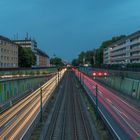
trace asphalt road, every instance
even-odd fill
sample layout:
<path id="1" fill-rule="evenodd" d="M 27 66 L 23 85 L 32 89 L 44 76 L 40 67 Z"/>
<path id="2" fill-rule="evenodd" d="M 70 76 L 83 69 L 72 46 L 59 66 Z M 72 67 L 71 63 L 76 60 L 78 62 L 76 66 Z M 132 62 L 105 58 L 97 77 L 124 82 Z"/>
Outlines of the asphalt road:
<path id="1" fill-rule="evenodd" d="M 23 137 L 30 127 L 39 113 L 40 111 L 40 95 L 41 89 L 39 88 L 28 96 L 16 104 L 11 108 L 4 112 L 5 113 L 0 114 L 0 140 L 4 140 L 13 139 L 18 140 L 23 138 Z M 42 86 L 42 104 L 44 107 L 44 105 L 50 96 L 54 89 L 55 89 L 56 85 L 57 76 L 55 76 L 52 78 L 46 83 Z M 65 73 L 64 72 L 63 70 L 61 76 Z"/>
<path id="2" fill-rule="evenodd" d="M 95 101 L 96 96 L 96 92 L 95 88 L 97 84 L 98 88 L 98 109 L 100 113 L 105 119 L 108 124 L 118 139 L 123 140 L 127 140 L 131 139 L 136 140 L 139 138 L 140 138 L 140 111 L 139 111 L 124 101 L 113 93 L 98 83 L 82 73 L 79 73 L 76 69 L 72 69 L 79 78 L 81 74 L 81 78 L 82 82 L 91 94 L 90 95 L 94 103 Z"/>

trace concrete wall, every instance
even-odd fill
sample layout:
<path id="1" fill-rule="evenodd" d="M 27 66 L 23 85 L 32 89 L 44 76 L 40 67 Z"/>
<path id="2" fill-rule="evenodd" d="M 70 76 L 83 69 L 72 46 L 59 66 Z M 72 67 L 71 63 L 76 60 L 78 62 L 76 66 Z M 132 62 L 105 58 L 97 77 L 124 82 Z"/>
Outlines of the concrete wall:
<path id="1" fill-rule="evenodd" d="M 113 70 L 97 69 L 92 68 L 88 67 L 81 67 L 80 70 L 92 77 L 92 73 L 93 71 L 100 72 L 98 71 L 103 72 L 108 72 L 108 76 L 106 77 L 96 77 L 96 79 L 104 83 L 118 91 L 122 93 L 123 94 L 124 94 L 134 97 L 132 98 L 140 99 L 140 72 L 124 71 Z M 131 95 L 134 93 L 133 90 L 135 90 L 135 94 L 136 95 Z"/>
<path id="2" fill-rule="evenodd" d="M 140 81 L 138 80 L 131 79 L 127 78 L 117 77 L 113 76 L 115 77 L 108 77 L 104 78 L 106 77 L 101 78 L 97 78 L 98 80 L 104 83 L 117 90 L 118 91 L 119 91 L 124 94 L 131 96 L 135 98 L 140 99 Z M 135 90 L 135 94 L 136 95 L 131 95 L 134 93 L 133 90 Z"/>
<path id="3" fill-rule="evenodd" d="M 39 68 L 41 69 L 27 69 L 23 70 L 25 69 L 13 70 L 1 70 L 0 72 L 0 76 L 7 75 L 33 75 L 46 74 L 54 72 L 58 71 L 57 70 L 57 68 L 49 68 L 43 69 Z"/>
<path id="4" fill-rule="evenodd" d="M 26 78 L 20 79 L 10 80 L 4 81 L 0 81 L 0 104 L 2 104 L 11 98 L 13 98 L 19 96 L 23 94 L 29 90 L 36 87 L 37 86 L 42 82 L 48 79 L 45 77 L 37 77 L 39 78 L 35 77 L 37 78 Z"/>

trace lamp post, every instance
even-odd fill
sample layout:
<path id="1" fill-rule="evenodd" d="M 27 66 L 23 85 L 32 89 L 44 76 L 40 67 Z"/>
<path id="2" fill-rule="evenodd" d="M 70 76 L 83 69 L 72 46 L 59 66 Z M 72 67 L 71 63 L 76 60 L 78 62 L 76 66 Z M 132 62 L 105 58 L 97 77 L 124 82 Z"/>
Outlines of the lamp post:
<path id="1" fill-rule="evenodd" d="M 83 73 L 83 88 L 85 84 L 84 85 L 84 80 L 85 78 Z"/>
<path id="2" fill-rule="evenodd" d="M 42 86 L 40 89 L 40 121 L 41 123 L 43 119 L 43 115 L 42 117 L 43 114 L 42 107 Z"/>
<path id="3" fill-rule="evenodd" d="M 81 71 L 80 73 L 80 84 L 81 82 Z"/>
<path id="4" fill-rule="evenodd" d="M 96 85 L 96 116 L 98 120 L 98 85 Z"/>
<path id="5" fill-rule="evenodd" d="M 59 71 L 60 69 L 58 67 L 58 89 L 59 87 Z"/>
<path id="6" fill-rule="evenodd" d="M 94 49 L 94 53 L 93 58 L 94 66 L 96 63 L 96 49 Z"/>

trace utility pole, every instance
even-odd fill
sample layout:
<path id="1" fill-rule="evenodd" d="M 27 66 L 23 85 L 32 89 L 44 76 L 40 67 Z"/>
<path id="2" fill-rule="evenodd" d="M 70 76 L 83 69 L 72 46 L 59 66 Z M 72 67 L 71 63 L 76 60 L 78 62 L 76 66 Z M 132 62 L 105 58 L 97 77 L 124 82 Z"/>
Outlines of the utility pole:
<path id="1" fill-rule="evenodd" d="M 80 73 L 80 84 L 81 82 L 81 71 Z"/>
<path id="2" fill-rule="evenodd" d="M 41 123 L 43 119 L 43 115 L 42 104 L 42 87 L 40 87 L 40 121 Z"/>
<path id="3" fill-rule="evenodd" d="M 94 65 L 96 64 L 96 49 L 94 49 L 94 53 L 93 57 Z"/>
<path id="4" fill-rule="evenodd" d="M 78 72 L 79 80 L 80 82 L 80 69 L 78 67 Z"/>
<path id="5" fill-rule="evenodd" d="M 83 88 L 84 86 L 84 73 L 83 75 Z"/>
<path id="6" fill-rule="evenodd" d="M 56 79 L 56 87 L 57 85 L 57 72 L 56 74 L 55 77 L 56 75 L 55 81 Z"/>
<path id="7" fill-rule="evenodd" d="M 98 85 L 96 85 L 96 116 L 98 120 Z"/>

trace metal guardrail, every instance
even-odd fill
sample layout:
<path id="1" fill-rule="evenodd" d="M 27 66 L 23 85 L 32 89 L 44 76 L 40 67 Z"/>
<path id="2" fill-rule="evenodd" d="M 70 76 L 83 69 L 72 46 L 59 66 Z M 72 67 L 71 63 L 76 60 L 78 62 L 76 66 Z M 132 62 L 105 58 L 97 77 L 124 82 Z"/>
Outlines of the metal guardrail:
<path id="1" fill-rule="evenodd" d="M 40 85 L 43 85 L 46 81 L 47 83 L 48 79 L 44 81 L 41 82 L 41 84 L 40 82 L 38 86 L 31 88 L 20 95 L 15 97 L 13 97 L 11 98 L 0 106 L 0 113 L 2 113 L 14 105 L 18 102 L 22 100 L 22 99 L 26 97 L 33 91 L 34 91 L 40 87 Z"/>
<path id="2" fill-rule="evenodd" d="M 31 123 L 26 130 L 20 139 L 22 140 L 26 140 L 30 138 L 31 134 L 33 131 L 35 127 L 36 127 L 40 120 L 41 116 L 41 111 L 40 111 L 38 112 L 37 112 L 36 116 L 34 118 Z M 42 111 L 43 112 L 44 112 L 48 104 L 48 102 L 46 101 L 43 106 Z M 53 90 L 52 93 L 55 89 L 55 86 Z M 52 96 L 51 94 L 50 97 Z"/>
<path id="3" fill-rule="evenodd" d="M 121 139 L 115 131 L 111 125 L 108 120 L 105 116 L 104 114 L 98 106 L 98 108 L 99 114 L 103 122 L 108 129 L 111 134 L 115 140 L 121 140 Z M 92 95 L 88 93 L 91 92 L 87 90 L 85 86 L 84 89 L 86 90 L 88 99 L 90 100 L 90 102 L 95 109 L 96 103 L 92 96 L 90 96 Z"/>
<path id="4" fill-rule="evenodd" d="M 121 139 L 115 131 L 111 125 L 108 120 L 105 116 L 104 114 L 98 106 L 99 115 L 102 120 L 104 124 L 108 129 L 110 133 L 113 137 L 115 140 L 121 140 Z M 92 94 L 91 93 L 91 92 L 87 87 L 82 84 L 84 83 L 81 83 L 82 86 L 87 93 L 86 95 L 88 98 L 90 102 L 94 109 L 95 108 L 96 110 L 96 103 Z M 79 81 L 81 80 L 77 77 L 79 80 Z"/>

